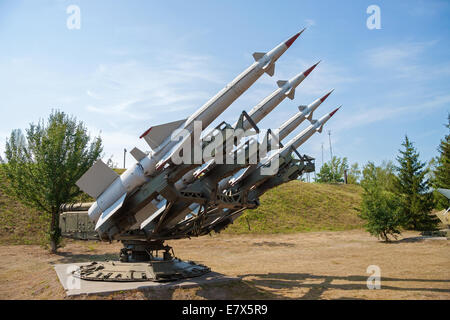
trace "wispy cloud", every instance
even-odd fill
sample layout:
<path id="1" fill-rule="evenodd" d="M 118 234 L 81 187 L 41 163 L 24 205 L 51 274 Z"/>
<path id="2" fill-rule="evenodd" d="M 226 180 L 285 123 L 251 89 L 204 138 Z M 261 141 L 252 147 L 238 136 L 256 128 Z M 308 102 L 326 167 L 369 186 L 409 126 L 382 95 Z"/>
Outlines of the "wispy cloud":
<path id="1" fill-rule="evenodd" d="M 86 107 L 87 111 L 101 114 L 111 117 L 123 117 L 131 119 L 150 119 L 157 115 L 169 112 L 176 112 L 200 106 L 199 103 L 207 101 L 208 92 L 201 89 L 211 84 L 222 82 L 221 78 L 216 71 L 212 71 L 214 60 L 208 57 L 183 54 L 169 54 L 160 56 L 154 63 L 145 63 L 134 60 L 113 64 L 100 64 L 90 78 L 89 87 L 86 91 L 87 96 L 92 99 Z"/>
<path id="2" fill-rule="evenodd" d="M 444 94 L 435 96 L 427 101 L 422 102 L 420 103 L 408 104 L 396 107 L 391 105 L 386 107 L 378 107 L 368 106 L 358 112 L 354 112 L 350 115 L 346 115 L 345 117 L 339 117 L 333 126 L 337 131 L 342 130 L 347 130 L 351 128 L 359 127 L 373 123 L 395 118 L 406 114 L 413 115 L 421 113 L 427 113 L 432 111 L 437 108 L 441 108 L 449 105 L 450 101 L 450 94 Z"/>
<path id="3" fill-rule="evenodd" d="M 424 42 L 405 42 L 379 47 L 366 51 L 367 61 L 370 66 L 377 69 L 393 71 L 397 78 L 407 78 L 413 80 L 426 80 L 441 75 L 450 75 L 450 62 L 444 62 L 436 63 L 433 61 L 424 60 L 424 56 L 428 51 L 433 49 L 439 42 L 438 40 Z"/>

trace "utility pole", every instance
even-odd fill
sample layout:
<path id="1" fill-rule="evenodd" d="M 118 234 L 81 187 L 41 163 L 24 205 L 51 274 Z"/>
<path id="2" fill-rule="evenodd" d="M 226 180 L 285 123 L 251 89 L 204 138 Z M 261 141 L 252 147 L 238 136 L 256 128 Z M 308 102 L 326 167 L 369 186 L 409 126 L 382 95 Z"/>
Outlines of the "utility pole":
<path id="1" fill-rule="evenodd" d="M 324 144 L 322 141 L 321 145 L 322 157 L 322 161 L 321 165 L 323 166 L 324 162 L 323 150 Z"/>
<path id="2" fill-rule="evenodd" d="M 330 151 L 331 161 L 333 158 L 332 150 L 331 139 L 331 130 L 328 131 L 329 139 Z"/>
<path id="3" fill-rule="evenodd" d="M 127 151 L 125 147 L 124 149 L 124 155 L 123 166 L 124 170 L 126 168 L 125 163 L 126 157 L 126 153 Z"/>

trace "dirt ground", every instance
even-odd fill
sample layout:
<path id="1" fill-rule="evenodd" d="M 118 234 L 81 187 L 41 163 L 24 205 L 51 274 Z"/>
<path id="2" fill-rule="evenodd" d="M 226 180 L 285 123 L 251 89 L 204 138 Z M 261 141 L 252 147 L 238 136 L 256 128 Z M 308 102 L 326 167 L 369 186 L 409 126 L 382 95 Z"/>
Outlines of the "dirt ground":
<path id="1" fill-rule="evenodd" d="M 216 285 L 208 285 L 187 289 L 120 292 L 112 295 L 84 296 L 78 298 L 87 299 L 403 299 L 450 299 L 450 242 L 446 240 L 417 240 L 418 233 L 407 231 L 399 241 L 387 244 L 380 242 L 362 230 L 337 232 L 317 232 L 280 235 L 222 235 L 167 242 L 174 247 L 176 256 L 182 259 L 193 260 L 209 266 L 214 271 L 228 275 L 243 277 L 241 282 Z M 71 241 L 55 255 L 38 246 L 31 245 L 15 246 L 0 246 L 0 299 L 62 299 L 66 298 L 52 265 L 56 263 L 66 263 L 112 259 L 116 259 L 121 243 L 104 243 Z M 369 290 L 366 284 L 368 276 L 367 268 L 372 265 L 379 266 L 381 274 L 381 290 Z"/>

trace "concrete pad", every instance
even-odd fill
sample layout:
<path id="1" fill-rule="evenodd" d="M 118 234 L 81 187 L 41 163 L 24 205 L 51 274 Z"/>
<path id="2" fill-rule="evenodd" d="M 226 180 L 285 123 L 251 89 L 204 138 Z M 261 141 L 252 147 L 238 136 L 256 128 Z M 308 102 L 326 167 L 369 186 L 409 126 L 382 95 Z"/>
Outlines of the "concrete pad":
<path id="1" fill-rule="evenodd" d="M 169 282 L 154 282 L 150 281 L 130 282 L 120 282 L 90 281 L 73 277 L 70 273 L 78 267 L 84 265 L 91 264 L 89 263 L 76 263 L 74 264 L 58 264 L 54 265 L 55 270 L 60 281 L 66 292 L 67 296 L 74 296 L 88 294 L 102 294 L 128 290 L 143 289 L 154 289 L 177 288 L 190 288 L 205 284 L 229 282 L 242 280 L 238 277 L 231 277 L 215 272 L 210 272 L 199 277 L 190 278 Z"/>

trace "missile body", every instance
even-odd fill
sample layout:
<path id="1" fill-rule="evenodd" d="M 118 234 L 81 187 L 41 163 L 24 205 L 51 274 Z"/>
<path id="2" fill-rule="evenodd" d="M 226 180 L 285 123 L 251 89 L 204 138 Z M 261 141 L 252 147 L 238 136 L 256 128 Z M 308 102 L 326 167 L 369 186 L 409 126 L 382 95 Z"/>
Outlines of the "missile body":
<path id="1" fill-rule="evenodd" d="M 299 111 L 292 117 L 288 120 L 282 124 L 276 132 L 278 133 L 278 137 L 280 141 L 284 139 L 296 128 L 306 119 L 312 120 L 313 113 L 328 97 L 333 91 L 333 90 L 321 98 L 317 99 L 306 107 L 302 106 L 299 106 Z"/>
<path id="2" fill-rule="evenodd" d="M 278 141 L 282 141 L 306 119 L 312 122 L 312 117 L 313 113 L 328 97 L 333 91 L 333 90 L 328 93 L 322 97 L 317 99 L 313 102 L 307 106 L 299 106 L 299 111 L 292 117 L 286 121 L 274 132 L 278 134 Z M 230 177 L 227 179 L 222 180 L 219 184 L 219 190 L 224 190 L 229 184 L 241 179 L 248 175 L 255 167 L 254 165 L 249 167 L 247 170 L 240 175 L 236 177 Z M 272 135 L 268 138 L 272 139 Z"/>
<path id="3" fill-rule="evenodd" d="M 90 219 L 97 222 L 96 228 L 120 209 L 127 195 L 150 180 L 150 177 L 169 162 L 172 156 L 178 152 L 185 141 L 190 135 L 182 141 L 172 141 L 170 133 L 177 129 L 185 129 L 192 134 L 194 127 L 194 122 L 200 121 L 204 130 L 215 119 L 259 78 L 264 72 L 273 75 L 275 63 L 282 54 L 287 50 L 303 31 L 302 30 L 287 41 L 283 42 L 267 53 L 253 53 L 255 62 L 198 110 L 187 119 L 148 129 L 141 137 L 146 138 L 153 150 L 152 154 L 146 155 L 141 153 L 138 157 L 138 162 L 128 169 L 119 177 L 113 177 L 111 173 L 106 174 L 107 178 L 103 179 L 105 175 L 99 174 L 105 172 L 105 168 L 99 169 L 101 164 L 88 170 L 90 174 L 81 178 L 76 184 L 84 191 L 90 191 L 88 186 L 92 181 L 101 180 L 94 192 L 86 192 L 98 200 L 88 210 Z M 159 135 L 153 136 L 152 130 L 157 131 Z M 100 215 L 102 219 L 99 221 Z"/>
<path id="4" fill-rule="evenodd" d="M 254 107 L 251 110 L 248 115 L 254 124 L 258 123 L 273 110 L 287 97 L 294 100 L 295 90 L 300 83 L 312 72 L 319 62 L 287 81 L 280 80 L 276 84 L 280 87 L 273 92 Z M 186 187 L 195 180 L 196 175 L 200 175 L 203 171 L 201 170 L 196 173 L 197 169 L 193 169 L 184 175 L 182 179 L 175 184 L 175 187 L 180 190 Z M 252 123 L 247 118 L 243 118 L 242 130 L 237 130 L 235 134 L 228 137 L 228 139 L 224 142 L 224 146 L 230 145 L 231 140 L 237 139 L 241 139 L 245 131 L 252 128 Z M 210 170 L 215 166 L 215 161 L 213 159 L 203 166 L 203 168 Z M 295 128 L 295 123 L 293 123 L 285 130 L 286 132 L 290 128 Z M 232 127 L 235 129 L 238 128 L 239 122 L 238 120 Z M 320 103 L 310 108 L 310 110 L 315 110 Z M 305 109 L 304 112 L 308 112 Z"/>
<path id="5" fill-rule="evenodd" d="M 312 123 L 309 128 L 303 131 L 294 138 L 289 141 L 286 146 L 278 151 L 283 159 L 291 152 L 293 147 L 301 145 L 305 141 L 317 130 L 321 131 L 324 124 L 329 119 L 328 115 L 317 121 L 311 119 L 312 114 L 318 107 L 331 93 L 331 92 L 323 97 L 316 100 L 306 107 L 300 107 L 301 111 L 292 117 L 287 121 L 278 129 L 284 138 L 291 132 L 308 116 Z M 206 175 L 193 183 L 191 189 L 198 190 L 207 190 L 203 193 L 208 193 L 212 189 L 214 193 L 216 184 L 220 181 L 223 185 L 225 177 L 229 176 L 238 170 L 247 166 L 245 163 L 241 165 L 223 165 L 217 166 L 210 170 L 206 171 Z M 178 203 L 172 210 L 178 214 L 168 215 L 165 225 L 169 227 L 173 226 L 185 216 L 189 210 L 199 210 L 200 205 L 196 204 L 191 205 Z M 248 152 L 246 160 L 252 156 L 252 151 L 256 151 L 256 148 L 252 150 L 248 145 L 248 148 L 238 148 L 235 152 Z M 244 185 L 240 185 L 239 190 L 249 190 L 250 184 L 248 183 Z M 260 179 L 258 174 L 254 174 L 256 175 L 248 181 L 254 181 L 257 176 L 259 180 L 270 178 L 264 175 Z M 256 168 L 254 165 L 249 167 L 248 173 L 243 178 L 252 173 L 252 169 Z M 190 189 L 188 185 L 186 189 L 188 193 Z M 220 191 L 221 185 L 219 183 L 218 190 Z M 266 162 L 270 162 L 274 155 Z M 288 150 L 287 155 L 283 149 Z M 284 164 L 285 167 L 290 164 Z M 147 229 L 147 232 L 152 231 Z M 257 173 L 261 173 L 259 170 Z"/>
<path id="6" fill-rule="evenodd" d="M 322 132 L 323 127 L 328 120 L 336 113 L 339 107 L 332 112 L 323 116 L 323 117 L 318 120 L 312 120 L 312 124 L 298 134 L 287 143 L 283 147 L 273 154 L 256 168 L 241 179 L 233 181 L 232 186 L 237 189 L 247 190 L 262 183 L 278 172 L 277 170 L 271 173 L 267 170 L 263 170 L 268 167 L 269 167 L 274 159 L 278 158 L 280 167 L 288 163 L 293 158 L 289 156 L 295 148 L 296 149 L 309 139 L 314 134 L 317 132 Z"/>

